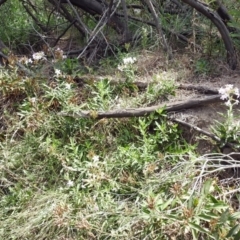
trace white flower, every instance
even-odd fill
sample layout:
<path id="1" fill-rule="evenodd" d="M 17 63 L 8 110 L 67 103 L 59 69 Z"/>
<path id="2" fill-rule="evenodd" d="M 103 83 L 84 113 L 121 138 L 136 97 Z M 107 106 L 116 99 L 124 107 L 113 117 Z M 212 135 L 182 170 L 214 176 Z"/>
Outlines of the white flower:
<path id="1" fill-rule="evenodd" d="M 128 58 L 123 58 L 123 64 L 118 65 L 118 67 L 117 67 L 119 71 L 124 71 L 124 69 L 128 68 L 128 66 L 133 64 L 133 63 L 137 61 L 138 60 L 134 57 L 126 57 Z"/>
<path id="2" fill-rule="evenodd" d="M 224 104 L 229 107 L 230 105 L 231 107 L 231 101 L 229 100 Z"/>
<path id="3" fill-rule="evenodd" d="M 62 75 L 61 70 L 57 69 L 55 69 L 55 75 L 56 77 L 60 77 Z"/>
<path id="4" fill-rule="evenodd" d="M 23 57 L 19 59 L 19 62 L 22 63 L 26 64 L 31 63 L 33 62 L 31 58 L 28 59 L 27 57 Z"/>
<path id="5" fill-rule="evenodd" d="M 140 9 L 135 9 L 133 10 L 136 15 L 140 15 L 140 14 L 142 10 Z"/>
<path id="6" fill-rule="evenodd" d="M 234 88 L 234 94 L 239 98 L 240 97 L 239 90 L 238 88 Z"/>
<path id="7" fill-rule="evenodd" d="M 239 99 L 240 93 L 239 95 L 239 90 L 238 88 L 234 88 L 232 84 L 228 84 L 226 85 L 224 86 L 226 87 L 221 87 L 219 90 L 219 94 L 221 94 L 221 97 L 219 97 L 223 100 L 226 100 L 233 96 L 234 95 L 236 95 Z"/>
<path id="8" fill-rule="evenodd" d="M 36 103 L 36 98 L 34 97 L 30 99 L 31 104 L 32 103 Z"/>
<path id="9" fill-rule="evenodd" d="M 128 58 L 124 58 L 123 61 L 124 65 L 130 65 L 134 63 L 135 61 L 136 63 L 136 58 L 134 57 L 126 57 Z"/>
<path id="10" fill-rule="evenodd" d="M 33 63 L 32 59 L 30 59 L 32 58 L 28 59 L 27 63 L 31 63 L 29 64 Z"/>
<path id="11" fill-rule="evenodd" d="M 227 100 L 229 97 L 229 95 L 227 94 L 222 94 L 220 97 L 221 100 Z"/>
<path id="12" fill-rule="evenodd" d="M 227 88 L 225 88 L 221 87 L 219 90 L 219 94 L 221 94 L 221 95 L 220 99 L 224 100 L 228 99 L 229 95 L 229 92 L 228 94 Z"/>
<path id="13" fill-rule="evenodd" d="M 45 55 L 43 51 L 39 51 L 41 52 L 37 52 L 32 55 L 33 59 L 37 61 L 43 59 L 44 59 Z"/>
<path id="14" fill-rule="evenodd" d="M 93 156 L 92 160 L 95 162 L 98 162 L 99 161 L 99 157 L 100 156 L 97 155 Z"/>
<path id="15" fill-rule="evenodd" d="M 119 71 L 123 71 L 124 70 L 124 66 L 122 65 L 118 65 L 118 67 L 117 67 Z"/>
<path id="16" fill-rule="evenodd" d="M 66 89 L 71 89 L 71 84 L 67 83 L 65 85 Z"/>
<path id="17" fill-rule="evenodd" d="M 70 187 L 74 186 L 74 182 L 70 180 L 67 182 L 67 186 Z"/>

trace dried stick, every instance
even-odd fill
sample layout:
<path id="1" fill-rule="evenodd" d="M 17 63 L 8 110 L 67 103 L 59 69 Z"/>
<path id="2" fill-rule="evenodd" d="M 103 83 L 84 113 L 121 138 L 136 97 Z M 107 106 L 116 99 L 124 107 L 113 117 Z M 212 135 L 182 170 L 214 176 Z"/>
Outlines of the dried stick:
<path id="1" fill-rule="evenodd" d="M 77 59 L 81 58 L 90 45 L 92 43 L 99 33 L 100 32 L 101 32 L 103 28 L 107 23 L 107 18 L 106 18 L 108 14 L 108 8 L 102 15 L 101 19 L 100 20 L 94 29 L 91 34 L 91 38 L 89 40 L 87 44 L 83 50 L 78 56 Z M 117 9 L 119 4 L 121 3 L 119 2 L 115 7 L 111 13 L 110 18 L 112 17 Z"/>
<path id="2" fill-rule="evenodd" d="M 74 26 L 74 24 L 77 20 L 76 19 L 74 20 L 69 24 L 71 25 L 68 25 L 66 29 L 62 32 L 56 40 L 53 45 L 53 47 L 55 47 L 59 41 L 66 33 L 70 28 L 70 26 L 71 28 L 73 24 Z"/>
<path id="3" fill-rule="evenodd" d="M 80 17 L 78 13 L 75 8 L 69 0 L 67 0 L 67 2 L 75 14 L 78 22 L 82 27 L 82 29 L 84 29 L 86 36 L 88 36 L 92 33 L 90 31 L 83 22 Z M 61 7 L 62 9 L 62 6 Z"/>

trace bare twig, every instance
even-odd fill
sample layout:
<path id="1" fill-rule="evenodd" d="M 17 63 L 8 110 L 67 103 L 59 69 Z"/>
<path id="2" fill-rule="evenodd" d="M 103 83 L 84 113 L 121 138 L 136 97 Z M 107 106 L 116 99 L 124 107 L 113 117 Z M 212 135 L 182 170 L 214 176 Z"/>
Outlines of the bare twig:
<path id="1" fill-rule="evenodd" d="M 75 14 L 78 22 L 81 24 L 82 28 L 83 29 L 84 29 L 86 36 L 89 36 L 91 34 L 90 31 L 82 21 L 78 13 L 74 7 L 69 0 L 67 0 L 67 2 L 70 6 Z"/>
<path id="2" fill-rule="evenodd" d="M 107 23 L 108 19 L 107 20 L 107 16 L 109 12 L 108 8 L 102 15 L 102 16 L 92 33 L 91 35 L 92 35 L 89 41 L 88 42 L 88 43 L 83 50 L 78 56 L 77 59 L 81 58 L 86 50 L 87 50 L 90 45 L 97 36 L 99 33 L 100 32 L 101 32 L 103 28 Z M 111 13 L 110 18 L 112 17 L 117 9 L 119 4 L 121 3 L 119 2 L 115 7 Z"/>
<path id="3" fill-rule="evenodd" d="M 69 29 L 76 21 L 75 19 L 72 23 L 69 24 L 71 25 L 67 26 L 67 27 L 59 36 L 56 40 L 53 45 L 53 47 L 55 47 L 60 39 L 64 36 Z"/>
<path id="4" fill-rule="evenodd" d="M 64 7 L 62 3 L 61 5 L 60 2 L 56 0 L 49 0 L 50 3 L 57 8 L 57 11 L 65 17 L 70 23 L 74 21 L 74 19 L 67 9 L 67 8 Z M 79 32 L 84 36 L 86 35 L 86 29 L 84 27 L 79 24 L 79 22 L 75 22 L 74 25 Z"/>

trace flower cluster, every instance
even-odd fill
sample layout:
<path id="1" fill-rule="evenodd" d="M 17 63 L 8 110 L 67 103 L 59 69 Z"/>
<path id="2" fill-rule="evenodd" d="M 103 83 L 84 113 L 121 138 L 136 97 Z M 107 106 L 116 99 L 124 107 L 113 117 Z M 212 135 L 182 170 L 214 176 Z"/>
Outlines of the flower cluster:
<path id="1" fill-rule="evenodd" d="M 126 69 L 131 66 L 131 65 L 137 61 L 138 60 L 134 57 L 128 57 L 123 59 L 123 64 L 119 65 L 118 66 L 118 70 L 122 71 Z"/>
<path id="2" fill-rule="evenodd" d="M 101 186 L 102 182 L 108 179 L 108 176 L 106 175 L 105 168 L 105 163 L 104 161 L 100 161 L 100 157 L 99 156 L 94 154 L 93 156 L 89 156 L 91 161 L 87 162 L 86 166 L 88 169 L 88 171 L 86 173 L 86 179 L 85 177 L 82 181 L 82 188 L 91 187 L 97 187 Z"/>
<path id="3" fill-rule="evenodd" d="M 42 59 L 45 59 L 45 53 L 42 51 L 34 53 L 33 52 L 32 58 L 36 61 L 38 61 Z"/>
<path id="4" fill-rule="evenodd" d="M 128 58 L 124 58 L 123 61 L 124 65 L 127 65 L 132 64 L 136 62 L 136 58 L 134 57 L 126 57 Z"/>
<path id="5" fill-rule="evenodd" d="M 55 71 L 55 75 L 53 75 L 57 78 L 61 77 L 63 75 L 61 71 L 62 70 L 57 69 L 53 70 Z"/>
<path id="6" fill-rule="evenodd" d="M 45 55 L 46 54 L 42 51 L 34 53 L 33 52 L 32 58 L 28 58 L 25 56 L 20 58 L 19 61 L 19 62 L 24 64 L 26 65 L 30 64 L 37 63 L 41 60 L 46 60 Z"/>
<path id="7" fill-rule="evenodd" d="M 221 96 L 220 98 L 223 100 L 227 100 L 226 105 L 229 106 L 232 104 L 236 105 L 240 102 L 232 97 L 236 96 L 238 99 L 240 95 L 239 93 L 239 89 L 235 87 L 234 88 L 232 84 L 228 84 L 226 85 L 224 86 L 226 87 L 222 87 L 219 89 L 219 93 Z"/>
<path id="8" fill-rule="evenodd" d="M 34 63 L 33 62 L 31 58 L 27 58 L 25 55 L 23 58 L 22 56 L 19 60 L 19 62 L 25 64 L 26 65 Z"/>
<path id="9" fill-rule="evenodd" d="M 45 49 L 45 52 L 44 51 L 42 51 L 36 52 L 32 54 L 32 58 L 28 58 L 25 56 L 20 58 L 19 61 L 19 62 L 24 64 L 26 65 L 34 63 L 36 64 L 37 63 L 41 60 L 46 60 L 46 54 L 50 53 L 52 53 L 52 51 L 48 49 Z M 67 58 L 63 51 L 59 48 L 58 48 L 54 50 L 54 59 L 52 61 L 53 63 Z M 48 53 L 45 54 L 45 53 L 46 52 Z"/>
<path id="10" fill-rule="evenodd" d="M 69 188 L 74 186 L 74 182 L 72 180 L 68 180 L 67 184 L 67 188 L 68 186 Z"/>
<path id="11" fill-rule="evenodd" d="M 55 61 L 60 60 L 66 59 L 66 55 L 62 54 L 64 53 L 63 50 L 62 50 L 59 48 L 57 48 L 54 52 Z"/>

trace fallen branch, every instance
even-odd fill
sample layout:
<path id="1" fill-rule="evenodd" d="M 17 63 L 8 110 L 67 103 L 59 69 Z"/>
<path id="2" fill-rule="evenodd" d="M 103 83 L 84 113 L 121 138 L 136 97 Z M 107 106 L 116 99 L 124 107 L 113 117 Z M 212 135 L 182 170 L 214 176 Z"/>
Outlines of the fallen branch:
<path id="1" fill-rule="evenodd" d="M 221 98 L 220 100 L 220 95 L 216 95 L 214 96 L 210 96 L 200 99 L 192 99 L 185 101 L 183 101 L 176 103 L 167 104 L 165 103 L 149 107 L 141 108 L 137 108 L 121 109 L 104 112 L 98 111 L 100 112 L 90 111 L 82 111 L 78 113 L 74 112 L 61 112 L 57 114 L 60 116 L 68 116 L 76 118 L 92 118 L 96 119 L 109 118 L 118 118 L 133 117 L 137 117 L 146 116 L 154 112 L 159 109 L 164 108 L 166 112 L 180 111 L 181 110 L 192 108 L 212 103 L 222 102 Z"/>
<path id="2" fill-rule="evenodd" d="M 181 84 L 177 86 L 178 89 L 191 90 L 198 91 L 200 93 L 206 94 L 210 94 L 214 95 L 219 94 L 218 90 L 209 88 L 204 86 L 200 86 L 188 84 Z"/>

